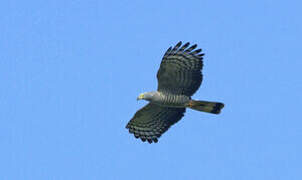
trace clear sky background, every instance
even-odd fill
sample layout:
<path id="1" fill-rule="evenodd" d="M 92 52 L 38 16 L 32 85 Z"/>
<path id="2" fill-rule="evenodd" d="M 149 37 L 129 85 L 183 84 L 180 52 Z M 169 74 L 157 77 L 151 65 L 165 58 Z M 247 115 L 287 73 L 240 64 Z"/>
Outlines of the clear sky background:
<path id="1" fill-rule="evenodd" d="M 302 176 L 302 126 L 301 109 L 302 105 L 301 52 L 302 33 L 301 12 L 302 3 L 298 1 L 263 0 L 245 1 L 234 0 L 224 1 L 205 0 L 201 1 L 143 1 L 133 0 L 109 1 L 85 0 L 22 1 L 13 0 L 1 2 L 0 11 L 0 167 L 0 180 L 36 180 L 117 179 L 146 180 L 162 179 L 245 180 L 300 180 Z M 204 66 L 204 80 L 202 86 L 192 98 L 225 102 L 225 107 L 220 115 L 214 115 L 188 110 L 184 118 L 160 138 L 157 144 L 143 143 L 127 132 L 125 126 L 137 110 L 147 103 L 135 101 L 139 93 L 157 89 L 156 75 L 162 56 L 167 48 L 181 40 L 197 44 L 205 51 Z"/>

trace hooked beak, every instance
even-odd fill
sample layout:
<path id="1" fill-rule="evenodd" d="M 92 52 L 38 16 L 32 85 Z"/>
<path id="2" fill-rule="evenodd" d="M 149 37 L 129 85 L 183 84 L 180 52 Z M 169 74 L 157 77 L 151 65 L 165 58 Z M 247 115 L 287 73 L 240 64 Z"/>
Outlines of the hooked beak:
<path id="1" fill-rule="evenodd" d="M 137 101 L 143 99 L 144 98 L 144 94 L 140 94 L 137 98 Z"/>

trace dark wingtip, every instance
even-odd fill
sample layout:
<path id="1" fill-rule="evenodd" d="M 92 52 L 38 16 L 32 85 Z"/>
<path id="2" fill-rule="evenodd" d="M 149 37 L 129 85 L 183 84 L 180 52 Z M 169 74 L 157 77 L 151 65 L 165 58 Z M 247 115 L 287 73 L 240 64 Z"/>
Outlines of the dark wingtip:
<path id="1" fill-rule="evenodd" d="M 179 41 L 173 48 L 171 51 L 173 51 L 171 52 L 175 51 L 181 46 L 182 42 L 183 41 Z"/>
<path id="2" fill-rule="evenodd" d="M 171 45 L 167 50 L 167 51 L 171 51 L 172 47 Z"/>
<path id="3" fill-rule="evenodd" d="M 184 49 L 188 47 L 190 44 L 188 41 L 187 43 L 186 43 L 183 45 Z"/>
<path id="4" fill-rule="evenodd" d="M 181 46 L 182 42 L 183 41 L 179 41 L 175 46 L 173 49 L 177 49 Z"/>
<path id="5" fill-rule="evenodd" d="M 191 46 L 190 49 L 192 50 L 196 48 L 197 46 L 197 44 L 195 44 Z"/>
<path id="6" fill-rule="evenodd" d="M 203 50 L 202 49 L 198 49 L 192 52 L 193 55 L 194 53 L 194 55 L 199 53 Z"/>
<path id="7" fill-rule="evenodd" d="M 148 139 L 142 138 L 140 139 L 144 142 L 148 142 L 150 144 L 154 143 L 152 142 L 157 143 L 158 141 L 158 139 L 156 138 L 152 139 Z"/>

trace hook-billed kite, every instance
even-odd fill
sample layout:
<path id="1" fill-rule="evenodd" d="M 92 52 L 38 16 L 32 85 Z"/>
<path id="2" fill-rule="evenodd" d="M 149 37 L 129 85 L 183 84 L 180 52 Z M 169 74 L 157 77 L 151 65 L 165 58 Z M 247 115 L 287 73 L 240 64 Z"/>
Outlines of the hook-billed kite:
<path id="1" fill-rule="evenodd" d="M 204 101 L 199 101 L 191 99 L 191 96 L 197 91 L 201 84 L 203 77 L 201 72 L 203 65 L 203 53 L 201 53 L 201 49 L 193 50 L 198 46 L 195 44 L 189 47 L 190 43 L 187 43 L 182 46 L 182 42 L 181 41 L 172 48 L 171 46 L 165 53 L 157 73 L 158 85 L 157 91 L 147 92 L 143 93 L 138 96 L 137 100 L 146 100 L 150 102 L 135 113 L 134 117 L 130 120 L 126 127 L 130 133 L 133 133 L 136 138 L 140 138 L 143 142 L 148 141 L 149 143 L 158 142 L 158 138 L 174 124 L 180 120 L 184 115 L 186 108 L 194 109 L 194 110 L 216 114 L 219 114 L 224 105 L 224 103 Z"/>

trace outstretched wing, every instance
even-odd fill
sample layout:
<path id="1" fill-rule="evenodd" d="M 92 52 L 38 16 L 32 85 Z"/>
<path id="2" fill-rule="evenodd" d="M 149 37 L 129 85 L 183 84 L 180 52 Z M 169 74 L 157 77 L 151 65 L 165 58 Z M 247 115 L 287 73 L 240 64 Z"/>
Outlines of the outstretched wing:
<path id="1" fill-rule="evenodd" d="M 156 143 L 161 135 L 168 130 L 170 126 L 171 126 L 177 122 L 183 117 L 185 112 L 185 108 L 174 108 L 164 107 L 154 104 L 150 103 L 145 106 L 136 112 L 134 116 L 128 123 L 126 127 L 127 128 L 128 128 L 130 133 L 133 133 L 136 138 L 140 138 L 141 140 L 145 142 L 146 140 L 150 143 L 154 142 Z"/>
<path id="2" fill-rule="evenodd" d="M 201 49 L 194 50 L 197 46 L 196 44 L 189 47 L 189 42 L 181 46 L 181 40 L 177 45 L 168 49 L 164 55 L 159 69 L 157 74 L 158 84 L 158 91 L 176 94 L 180 94 L 188 96 L 192 96 L 196 92 L 200 86 L 202 81 L 202 76 L 201 72 L 203 65 L 202 56 L 205 54 L 200 53 Z"/>

